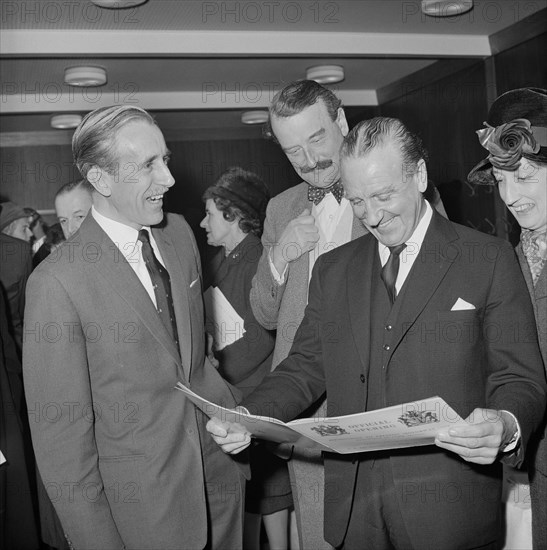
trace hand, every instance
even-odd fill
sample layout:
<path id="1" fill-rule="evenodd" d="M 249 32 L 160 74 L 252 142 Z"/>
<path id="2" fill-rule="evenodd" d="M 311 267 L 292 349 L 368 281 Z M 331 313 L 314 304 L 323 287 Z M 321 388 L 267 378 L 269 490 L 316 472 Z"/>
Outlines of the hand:
<path id="1" fill-rule="evenodd" d="M 470 424 L 466 426 L 460 426 L 448 429 L 448 432 L 441 432 L 436 435 L 435 444 L 440 447 L 460 455 L 464 460 L 478 464 L 490 464 L 494 462 L 501 449 L 505 446 L 516 430 L 514 419 L 504 411 L 497 411 L 489 409 L 476 408 L 466 420 Z"/>
<path id="2" fill-rule="evenodd" d="M 207 356 L 214 368 L 218 369 L 219 367 L 219 361 L 215 358 L 213 350 L 214 341 L 213 336 L 209 333 L 207 331 L 206 335 L 207 339 Z"/>
<path id="3" fill-rule="evenodd" d="M 215 418 L 211 418 L 206 425 L 206 429 L 210 433 L 214 440 L 226 454 L 237 454 L 249 446 L 251 439 L 251 434 L 244 427 L 237 423 L 227 422 L 223 422 Z"/>
<path id="4" fill-rule="evenodd" d="M 310 213 L 310 209 L 305 209 L 299 216 L 289 222 L 281 235 L 279 242 L 272 248 L 272 260 L 275 267 L 279 274 L 282 274 L 287 264 L 297 259 L 303 254 L 314 248 L 319 239 L 319 231 L 315 223 L 315 219 Z"/>

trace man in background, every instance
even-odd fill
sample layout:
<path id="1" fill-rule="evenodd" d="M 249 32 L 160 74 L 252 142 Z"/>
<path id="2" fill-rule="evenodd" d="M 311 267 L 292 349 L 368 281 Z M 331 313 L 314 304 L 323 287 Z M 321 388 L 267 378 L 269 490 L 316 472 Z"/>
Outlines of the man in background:
<path id="1" fill-rule="evenodd" d="M 55 210 L 66 240 L 77 231 L 91 208 L 92 204 L 93 187 L 89 183 L 84 180 L 80 180 L 65 184 L 58 190 L 55 196 Z"/>

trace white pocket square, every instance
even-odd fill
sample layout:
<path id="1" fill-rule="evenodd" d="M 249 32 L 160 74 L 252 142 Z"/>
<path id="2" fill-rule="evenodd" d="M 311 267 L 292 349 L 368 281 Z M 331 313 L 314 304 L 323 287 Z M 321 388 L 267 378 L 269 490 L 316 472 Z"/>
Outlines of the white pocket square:
<path id="1" fill-rule="evenodd" d="M 191 288 L 199 281 L 199 277 L 197 278 L 193 281 L 190 284 L 190 288 Z"/>
<path id="2" fill-rule="evenodd" d="M 472 310 L 476 309 L 474 305 L 468 302 L 467 302 L 461 298 L 458 298 L 458 299 L 452 307 L 451 310 L 452 311 Z"/>

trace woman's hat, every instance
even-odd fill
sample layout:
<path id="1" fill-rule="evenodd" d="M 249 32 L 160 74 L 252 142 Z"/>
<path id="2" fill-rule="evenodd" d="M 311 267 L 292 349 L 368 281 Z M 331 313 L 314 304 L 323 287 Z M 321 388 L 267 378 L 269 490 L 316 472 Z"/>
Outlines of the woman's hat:
<path id="1" fill-rule="evenodd" d="M 30 217 L 24 210 L 24 209 L 12 202 L 5 202 L 0 204 L 0 232 L 14 221 L 21 218 L 26 218 Z"/>
<path id="2" fill-rule="evenodd" d="M 523 88 L 506 92 L 497 98 L 491 106 L 487 120 L 484 124 L 485 128 L 477 131 L 481 145 L 489 151 L 489 155 L 475 166 L 468 175 L 468 179 L 471 183 L 487 185 L 495 184 L 491 169 L 492 167 L 513 171 L 518 168 L 520 160 L 523 156 L 531 160 L 539 162 L 547 162 L 547 90 L 536 88 Z"/>

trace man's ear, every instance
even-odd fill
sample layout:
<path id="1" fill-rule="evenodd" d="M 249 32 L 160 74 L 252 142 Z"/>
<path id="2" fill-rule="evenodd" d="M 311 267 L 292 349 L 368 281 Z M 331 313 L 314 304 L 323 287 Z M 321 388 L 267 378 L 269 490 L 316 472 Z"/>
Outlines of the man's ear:
<path id="1" fill-rule="evenodd" d="M 428 182 L 427 170 L 425 161 L 421 158 L 417 165 L 415 176 L 417 179 L 418 184 L 418 188 L 421 193 L 424 193 L 427 188 Z"/>
<path id="2" fill-rule="evenodd" d="M 105 171 L 101 168 L 97 166 L 93 166 L 88 172 L 86 178 L 96 191 L 101 195 L 105 197 L 109 197 L 112 192 L 111 187 L 112 181 L 112 176 Z"/>
<path id="3" fill-rule="evenodd" d="M 346 118 L 344 110 L 341 106 L 338 110 L 338 112 L 337 117 L 335 122 L 339 127 L 343 136 L 345 137 L 348 133 L 349 131 L 349 127 Z"/>

